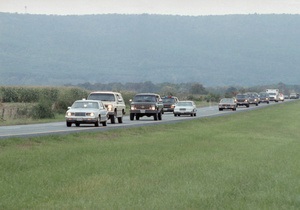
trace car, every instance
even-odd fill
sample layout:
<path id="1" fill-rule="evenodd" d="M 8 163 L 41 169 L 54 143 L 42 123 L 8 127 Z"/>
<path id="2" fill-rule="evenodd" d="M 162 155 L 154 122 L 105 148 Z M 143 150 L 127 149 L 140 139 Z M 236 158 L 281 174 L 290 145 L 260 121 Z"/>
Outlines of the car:
<path id="1" fill-rule="evenodd" d="M 162 97 L 163 107 L 164 112 L 173 112 L 174 110 L 175 104 L 179 101 L 177 97 L 171 96 L 164 96 L 166 97 Z"/>
<path id="2" fill-rule="evenodd" d="M 163 103 L 161 98 L 159 94 L 153 93 L 140 93 L 135 95 L 133 99 L 130 100 L 131 104 L 130 105 L 130 119 L 131 121 L 135 119 L 138 120 L 142 117 L 146 116 L 149 117 L 153 117 L 155 121 L 158 120 L 162 120 L 162 114 L 164 113 L 163 108 Z"/>
<path id="3" fill-rule="evenodd" d="M 221 111 L 225 109 L 230 109 L 234 111 L 236 111 L 237 105 L 234 98 L 222 98 L 219 103 L 218 108 L 219 106 L 219 111 Z"/>
<path id="4" fill-rule="evenodd" d="M 250 105 L 249 100 L 249 96 L 246 94 L 237 94 L 235 98 L 235 101 L 237 105 L 237 107 L 240 106 L 246 106 L 248 109 Z"/>
<path id="5" fill-rule="evenodd" d="M 284 95 L 281 93 L 279 93 L 279 96 L 278 101 L 282 101 L 283 103 L 284 99 Z"/>
<path id="6" fill-rule="evenodd" d="M 97 127 L 101 124 L 106 127 L 108 118 L 107 116 L 108 114 L 107 110 L 102 102 L 97 100 L 76 100 L 72 105 L 66 112 L 65 118 L 66 120 L 66 125 L 67 127 L 71 127 L 74 122 L 77 127 L 81 124 L 93 124 Z"/>
<path id="7" fill-rule="evenodd" d="M 185 101 L 180 101 L 176 104 L 173 112 L 175 117 L 178 116 L 185 115 L 196 116 L 197 110 L 197 108 L 194 102 L 189 100 Z"/>
<path id="8" fill-rule="evenodd" d="M 270 100 L 270 97 L 268 93 L 264 92 L 260 92 L 259 95 L 260 103 L 265 103 L 269 104 Z"/>
<path id="9" fill-rule="evenodd" d="M 108 112 L 108 116 L 111 122 L 111 124 L 115 124 L 117 118 L 118 122 L 119 123 L 123 123 L 123 117 L 125 114 L 126 106 L 122 96 L 121 93 L 109 91 L 96 91 L 90 93 L 87 98 L 89 100 L 100 100 L 105 106 Z"/>
<path id="10" fill-rule="evenodd" d="M 297 99 L 298 97 L 296 93 L 291 93 L 290 95 L 290 99 Z"/>
<path id="11" fill-rule="evenodd" d="M 249 100 L 249 104 L 256 104 L 254 105 L 258 106 L 260 102 L 259 99 L 258 94 L 254 92 L 250 92 L 246 93 L 248 96 Z"/>

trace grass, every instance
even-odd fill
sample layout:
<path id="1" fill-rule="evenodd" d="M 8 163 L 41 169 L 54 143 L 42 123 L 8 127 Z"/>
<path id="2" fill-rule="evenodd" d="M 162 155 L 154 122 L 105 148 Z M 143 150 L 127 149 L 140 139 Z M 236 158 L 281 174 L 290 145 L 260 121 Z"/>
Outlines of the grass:
<path id="1" fill-rule="evenodd" d="M 25 139 L 13 138 L 0 141 L 0 209 L 188 209 L 300 209 L 300 169 L 298 165 L 300 157 L 299 131 L 300 121 L 299 102 L 294 102 L 276 105 L 254 111 L 219 117 L 198 119 L 191 121 L 169 125 L 164 125 L 125 129 L 95 133 L 84 133 L 61 136 L 38 137 Z"/>

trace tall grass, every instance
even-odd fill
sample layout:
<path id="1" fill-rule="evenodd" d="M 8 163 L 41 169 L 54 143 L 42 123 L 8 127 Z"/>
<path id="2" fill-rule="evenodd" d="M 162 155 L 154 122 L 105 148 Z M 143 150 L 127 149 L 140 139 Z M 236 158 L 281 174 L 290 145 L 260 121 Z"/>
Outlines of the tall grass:
<path id="1" fill-rule="evenodd" d="M 169 125 L 163 125 L 117 130 L 95 133 L 74 134 L 62 136 L 39 137 L 26 139 L 14 138 L 0 141 L 0 209 L 163 209 L 300 209 L 300 170 L 299 166 L 300 133 L 298 129 L 300 125 L 299 101 L 272 106 L 254 111 L 227 116 L 212 118 L 207 118 Z"/>

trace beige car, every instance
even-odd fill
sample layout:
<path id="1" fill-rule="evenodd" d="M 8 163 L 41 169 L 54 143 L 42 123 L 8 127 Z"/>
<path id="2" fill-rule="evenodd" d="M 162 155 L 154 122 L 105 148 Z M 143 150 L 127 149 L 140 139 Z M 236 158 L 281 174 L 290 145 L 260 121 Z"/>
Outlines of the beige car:
<path id="1" fill-rule="evenodd" d="M 102 101 L 106 108 L 108 112 L 108 116 L 111 122 L 111 124 L 115 124 L 115 120 L 117 117 L 118 123 L 123 123 L 123 117 L 125 114 L 125 103 L 121 94 L 122 93 L 107 91 L 97 91 L 95 92 L 91 92 L 88 97 L 87 99 L 90 100 L 98 100 Z"/>

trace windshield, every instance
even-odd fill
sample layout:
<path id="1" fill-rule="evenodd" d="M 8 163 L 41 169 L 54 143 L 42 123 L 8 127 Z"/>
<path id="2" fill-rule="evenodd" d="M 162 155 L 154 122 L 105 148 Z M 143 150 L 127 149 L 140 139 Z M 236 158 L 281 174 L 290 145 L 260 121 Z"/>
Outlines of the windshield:
<path id="1" fill-rule="evenodd" d="M 156 97 L 153 95 L 136 95 L 133 100 L 135 102 L 156 102 Z"/>
<path id="2" fill-rule="evenodd" d="M 247 95 L 244 95 L 240 94 L 242 95 L 237 95 L 236 98 L 247 98 Z"/>
<path id="3" fill-rule="evenodd" d="M 99 107 L 97 102 L 75 102 L 72 106 L 72 108 L 91 108 L 98 109 Z"/>
<path id="4" fill-rule="evenodd" d="M 175 99 L 173 98 L 162 98 L 163 103 L 175 103 Z"/>
<path id="5" fill-rule="evenodd" d="M 222 103 L 232 103 L 235 101 L 233 99 L 229 98 L 225 98 L 220 101 Z"/>
<path id="6" fill-rule="evenodd" d="M 93 93 L 95 94 L 90 94 L 88 98 L 90 100 L 94 100 L 109 101 L 115 101 L 115 99 L 114 94 L 106 94 L 100 93 L 102 94 Z"/>
<path id="7" fill-rule="evenodd" d="M 269 95 L 276 95 L 276 93 L 269 93 Z"/>
<path id="8" fill-rule="evenodd" d="M 175 105 L 178 106 L 192 106 L 192 102 L 179 102 Z"/>

